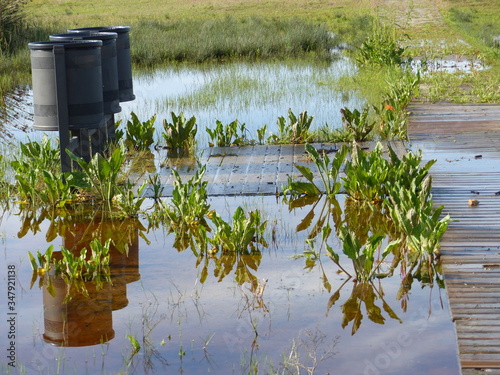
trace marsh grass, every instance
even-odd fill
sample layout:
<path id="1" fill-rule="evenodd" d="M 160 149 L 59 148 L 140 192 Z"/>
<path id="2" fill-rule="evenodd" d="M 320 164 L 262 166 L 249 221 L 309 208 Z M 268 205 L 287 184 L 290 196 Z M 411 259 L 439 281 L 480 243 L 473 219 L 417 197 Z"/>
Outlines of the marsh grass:
<path id="1" fill-rule="evenodd" d="M 316 25 L 302 19 L 292 19 L 288 20 L 253 17 L 238 19 L 231 17 L 221 19 L 169 21 L 145 20 L 139 22 L 133 35 L 134 41 L 132 53 L 135 63 L 148 66 L 162 64 L 174 61 L 186 61 L 198 63 L 213 60 L 217 61 L 237 58 L 254 59 L 270 59 L 303 56 L 313 52 L 321 59 L 326 60 L 330 58 L 330 50 L 335 45 L 333 36 L 326 27 Z"/>
<path id="2" fill-rule="evenodd" d="M 496 103 L 500 102 L 500 70 L 496 69 L 495 70 L 473 71 L 469 74 L 464 74 L 460 72 L 452 73 L 440 72 L 436 72 L 422 77 L 422 87 L 421 91 L 422 97 L 434 102 L 445 100 L 449 100 L 458 103 L 476 102 L 491 103 Z M 481 82 L 481 84 L 476 83 Z"/>
<path id="3" fill-rule="evenodd" d="M 461 1 L 454 2 L 444 15 L 446 20 L 457 30 L 469 37 L 471 41 L 475 40 L 480 43 L 488 47 L 498 47 L 494 39 L 500 35 L 500 22 L 498 16 L 500 9 L 500 3 L 493 1 L 480 1 L 476 0 L 470 1 Z M 498 56 L 498 52 L 491 51 Z"/>

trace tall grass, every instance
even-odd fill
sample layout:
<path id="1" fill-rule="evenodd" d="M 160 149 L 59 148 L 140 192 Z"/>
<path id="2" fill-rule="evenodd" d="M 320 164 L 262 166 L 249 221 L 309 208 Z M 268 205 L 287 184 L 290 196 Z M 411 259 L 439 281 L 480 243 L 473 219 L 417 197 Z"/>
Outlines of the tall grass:
<path id="1" fill-rule="evenodd" d="M 26 23 L 26 16 L 24 12 L 24 6 L 27 4 L 29 0 L 0 0 L 0 50 L 1 54 L 8 52 L 17 47 L 17 44 L 20 38 L 18 36 L 21 34 Z"/>
<path id="2" fill-rule="evenodd" d="M 133 29 L 133 40 L 132 51 L 134 62 L 143 65 L 153 65 L 175 61 L 186 61 L 198 63 L 213 60 L 217 61 L 237 58 L 254 59 L 266 59 L 304 56 L 312 53 L 323 59 L 329 59 L 330 55 L 329 51 L 334 45 L 334 38 L 327 28 L 298 18 L 290 19 L 271 19 L 259 17 L 253 17 L 241 19 L 227 17 L 222 19 L 190 20 L 169 21 L 143 20 Z"/>

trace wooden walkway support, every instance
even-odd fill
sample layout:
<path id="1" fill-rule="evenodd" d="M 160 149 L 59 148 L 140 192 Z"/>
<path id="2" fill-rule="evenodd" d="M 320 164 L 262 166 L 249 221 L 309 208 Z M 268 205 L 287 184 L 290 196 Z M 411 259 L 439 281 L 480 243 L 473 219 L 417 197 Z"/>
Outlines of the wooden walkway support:
<path id="1" fill-rule="evenodd" d="M 412 104 L 409 131 L 410 140 L 413 149 L 422 149 L 425 158 L 438 160 L 431 170 L 433 178 L 433 196 L 436 204 L 445 206 L 444 213 L 449 213 L 453 220 L 442 242 L 443 269 L 452 318 L 456 326 L 459 356 L 462 375 L 500 374 L 500 105 L 458 105 L 446 103 L 430 104 Z M 469 205 L 470 198 L 479 201 L 477 205 Z"/>

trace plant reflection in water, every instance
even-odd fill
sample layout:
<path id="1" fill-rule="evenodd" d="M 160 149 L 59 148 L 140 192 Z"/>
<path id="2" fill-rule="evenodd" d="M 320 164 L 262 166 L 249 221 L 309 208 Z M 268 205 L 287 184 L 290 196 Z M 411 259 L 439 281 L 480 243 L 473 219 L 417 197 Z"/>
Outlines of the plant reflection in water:
<path id="1" fill-rule="evenodd" d="M 144 233 L 145 229 L 137 218 L 115 219 L 109 218 L 105 211 L 87 211 L 77 212 L 66 210 L 64 216 L 61 211 L 55 214 L 46 210 L 36 211 L 20 211 L 24 217 L 23 226 L 19 233 L 20 238 L 30 231 L 36 232 L 40 230 L 40 224 L 46 220 L 51 220 L 46 236 L 49 241 L 59 236 L 64 240 L 60 251 L 53 251 L 53 244 L 43 255 L 38 251 L 36 259 L 30 252 L 33 271 L 32 287 L 39 277 L 39 286 L 43 289 L 45 341 L 60 346 L 83 346 L 94 345 L 111 340 L 114 336 L 112 312 L 128 306 L 127 284 L 140 280 L 139 265 L 139 236 L 146 239 Z"/>

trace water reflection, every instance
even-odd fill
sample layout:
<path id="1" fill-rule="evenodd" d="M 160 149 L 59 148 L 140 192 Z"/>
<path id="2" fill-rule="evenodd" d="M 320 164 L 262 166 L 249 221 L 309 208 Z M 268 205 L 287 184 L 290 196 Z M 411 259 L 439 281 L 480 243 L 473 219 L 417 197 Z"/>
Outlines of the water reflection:
<path id="1" fill-rule="evenodd" d="M 368 318 L 373 322 L 383 325 L 386 319 L 383 314 L 382 309 L 391 318 L 396 320 L 402 323 L 402 320 L 398 317 L 394 311 L 389 305 L 384 298 L 384 294 L 381 283 L 377 285 L 371 281 L 362 280 L 356 281 L 352 285 L 352 293 L 342 305 L 341 309 L 343 316 L 341 326 L 345 329 L 352 321 L 351 335 L 355 334 L 361 325 L 363 317 L 363 306 Z M 351 279 L 349 277 L 337 290 L 330 298 L 328 302 L 326 315 L 340 298 L 340 293 L 343 288 Z M 381 309 L 376 303 L 378 299 L 382 305 Z"/>
<path id="2" fill-rule="evenodd" d="M 23 219 L 23 226 L 18 235 L 21 237 L 30 231 L 39 232 L 41 222 L 47 219 L 51 222 L 46 237 L 51 240 L 60 235 L 63 246 L 77 256 L 80 255 L 81 249 L 90 249 L 90 243 L 97 238 L 102 244 L 110 239 L 109 282 L 100 280 L 70 282 L 52 273 L 41 275 L 40 284 L 43 290 L 45 341 L 58 346 L 88 346 L 106 342 L 114 338 L 112 312 L 125 308 L 128 304 L 127 285 L 140 279 L 139 262 L 139 237 L 144 235 L 145 229 L 137 218 L 111 219 L 94 213 L 90 216 L 68 211 L 66 216 L 45 210 L 39 211 L 22 211 Z M 53 253 L 53 260 L 62 259 L 62 253 L 58 251 Z"/>
<path id="3" fill-rule="evenodd" d="M 308 231 L 308 243 L 310 247 L 301 257 L 305 257 L 305 268 L 310 270 L 319 267 L 325 289 L 329 291 L 331 287 L 321 261 L 321 251 L 325 247 L 326 253 L 339 268 L 338 272 L 347 276 L 347 280 L 329 298 L 327 309 L 327 314 L 339 299 L 343 288 L 352 285 L 351 296 L 340 306 L 343 315 L 342 329 L 352 322 L 351 332 L 353 336 L 358 330 L 363 319 L 362 306 L 371 321 L 378 324 L 384 324 L 386 320 L 383 315 L 383 310 L 391 319 L 401 320 L 385 300 L 382 283 L 396 274 L 401 279 L 399 288 L 395 293 L 395 299 L 400 302 L 402 311 L 407 312 L 412 286 L 416 280 L 423 287 L 429 287 L 430 292 L 435 285 L 444 290 L 444 284 L 441 261 L 428 254 L 420 254 L 410 251 L 405 244 L 402 234 L 398 234 L 390 218 L 381 207 L 349 199 L 345 200 L 343 210 L 336 199 L 313 197 L 303 197 L 288 200 L 289 211 L 311 208 L 296 228 L 297 231 Z M 334 228 L 340 243 L 331 246 L 326 242 L 333 239 L 330 223 Z M 369 248 L 377 236 L 376 249 Z M 376 300 L 381 301 L 381 306 L 377 305 Z M 337 246 L 342 250 L 336 251 Z"/>

